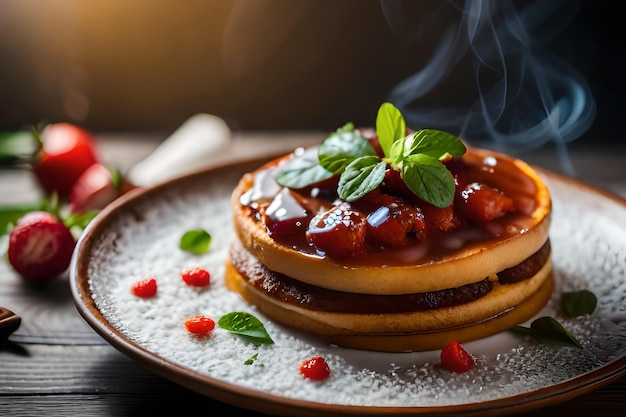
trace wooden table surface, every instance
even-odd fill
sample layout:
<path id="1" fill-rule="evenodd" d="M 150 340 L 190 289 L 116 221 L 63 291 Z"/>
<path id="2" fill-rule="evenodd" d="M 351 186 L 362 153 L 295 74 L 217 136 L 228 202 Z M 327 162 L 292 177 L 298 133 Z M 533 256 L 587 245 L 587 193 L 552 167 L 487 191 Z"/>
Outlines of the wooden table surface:
<path id="1" fill-rule="evenodd" d="M 82 318 L 76 310 L 66 275 L 41 288 L 28 287 L 15 273 L 3 258 L 0 264 L 0 305 L 23 317 L 21 327 L 5 342 L 0 344 L 0 416 L 127 416 L 159 414 L 173 406 L 185 405 L 199 411 L 200 415 L 216 415 L 215 410 L 220 410 L 219 415 L 239 416 L 260 416 L 265 414 L 234 407 L 190 391 L 152 373 L 119 352 L 100 337 Z M 577 178 L 626 198 L 626 149 L 574 146 L 569 155 Z M 575 415 L 590 413 L 600 416 L 626 416 L 626 376 L 566 402 L 522 414 L 528 416 Z M 166 136 L 157 134 L 128 134 L 99 134 L 99 146 L 105 160 L 110 161 L 123 172 L 152 152 Z M 318 143 L 323 136 L 313 133 L 289 134 L 235 134 L 234 141 L 238 156 L 292 149 L 297 144 Z M 0 171 L 0 205 L 36 201 L 39 195 L 30 172 L 13 170 Z M 530 162 L 555 171 L 562 171 L 552 150 L 524 152 L 523 157 Z"/>

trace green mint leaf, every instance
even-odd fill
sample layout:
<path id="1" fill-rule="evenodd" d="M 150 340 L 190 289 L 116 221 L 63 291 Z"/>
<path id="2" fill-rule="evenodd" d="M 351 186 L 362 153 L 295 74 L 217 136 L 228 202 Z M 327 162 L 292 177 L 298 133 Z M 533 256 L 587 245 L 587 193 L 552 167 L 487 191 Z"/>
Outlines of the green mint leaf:
<path id="1" fill-rule="evenodd" d="M 20 218 L 26 214 L 31 211 L 42 210 L 42 203 L 38 203 L 36 204 L 12 205 L 0 207 L 0 235 L 4 234 L 8 234 L 15 225 Z"/>
<path id="2" fill-rule="evenodd" d="M 34 162 L 37 154 L 41 147 L 41 143 L 35 139 L 30 131 L 18 131 L 14 132 L 0 132 L 0 166 L 14 166 L 22 164 L 28 164 Z"/>
<path id="3" fill-rule="evenodd" d="M 452 175 L 440 161 L 445 156 L 461 156 L 467 149 L 461 140 L 445 132 L 432 129 L 423 129 L 413 134 L 406 136 L 406 122 L 402 114 L 393 104 L 386 102 L 380 106 L 376 121 L 376 131 L 381 148 L 385 156 L 381 159 L 369 141 L 361 136 L 350 122 L 328 136 L 318 149 L 317 156 L 289 162 L 276 176 L 276 181 L 283 186 L 298 189 L 340 173 L 338 196 L 349 202 L 357 200 L 381 184 L 388 165 L 400 172 L 403 179 L 409 188 L 424 200 L 440 208 L 446 207 L 453 201 L 455 185 Z"/>
<path id="4" fill-rule="evenodd" d="M 405 150 L 406 138 L 400 140 L 396 140 L 391 146 L 390 153 L 389 151 L 388 158 L 390 159 L 392 168 L 401 169 L 403 162 L 410 154 L 408 153 L 405 154 Z"/>
<path id="5" fill-rule="evenodd" d="M 233 312 L 223 315 L 218 321 L 218 326 L 223 329 L 243 337 L 251 341 L 256 344 L 274 344 L 274 342 L 267 332 L 263 324 L 256 317 L 249 313 L 243 312 Z"/>
<path id="6" fill-rule="evenodd" d="M 256 353 L 253 355 L 248 359 L 244 361 L 244 365 L 251 365 L 256 361 L 258 357 L 258 353 Z"/>
<path id="7" fill-rule="evenodd" d="M 333 174 L 322 167 L 318 162 L 317 152 L 308 152 L 295 156 L 285 163 L 281 168 L 275 177 L 276 182 L 282 186 L 294 189 L 299 189 L 323 180 L 333 175 Z"/>
<path id="8" fill-rule="evenodd" d="M 110 170 L 111 174 L 111 179 L 112 183 L 115 188 L 115 189 L 120 190 L 123 180 L 123 176 L 121 172 L 116 168 L 113 168 Z"/>
<path id="9" fill-rule="evenodd" d="M 354 130 L 355 129 L 354 124 L 349 122 L 350 123 L 347 123 L 343 126 L 337 129 L 336 132 L 337 133 L 349 132 Z"/>
<path id="10" fill-rule="evenodd" d="M 573 292 L 566 292 L 562 294 L 562 305 L 565 312 L 569 317 L 576 317 L 591 314 L 595 311 L 597 304 L 597 297 L 590 291 L 584 290 Z"/>
<path id="11" fill-rule="evenodd" d="M 355 160 L 346 167 L 339 180 L 338 189 L 338 194 L 344 201 L 352 202 L 357 200 L 380 185 L 384 179 L 387 164 L 381 161 L 377 156 L 365 156 Z"/>
<path id="12" fill-rule="evenodd" d="M 455 184 L 453 176 L 445 166 L 436 158 L 425 154 L 411 155 L 404 160 L 401 169 L 401 177 L 409 188 L 422 199 L 435 206 L 440 208 L 444 208 L 450 205 L 454 197 L 455 189 Z"/>
<path id="13" fill-rule="evenodd" d="M 98 210 L 91 210 L 80 214 L 76 214 L 72 213 L 63 219 L 63 223 L 69 228 L 73 228 L 75 227 L 80 230 L 84 230 L 89 223 L 99 212 Z"/>
<path id="14" fill-rule="evenodd" d="M 193 229 L 195 230 L 190 230 L 184 233 L 180 240 L 179 244 L 179 248 L 184 251 L 196 254 L 201 254 L 206 253 L 209 249 L 212 237 L 206 230 L 202 229 Z"/>
<path id="15" fill-rule="evenodd" d="M 556 320 L 553 318 L 548 316 L 544 316 L 533 321 L 529 327 L 517 326 L 512 327 L 511 330 L 532 335 L 536 337 L 557 342 L 578 348 L 583 348 L 579 341 Z"/>
<path id="16" fill-rule="evenodd" d="M 318 153 L 319 164 L 328 171 L 334 174 L 342 173 L 347 166 L 357 158 L 365 156 L 375 156 L 376 152 L 368 140 L 359 135 L 356 131 L 346 131 L 344 132 L 336 133 L 328 137 L 320 146 Z"/>
<path id="17" fill-rule="evenodd" d="M 455 156 L 462 156 L 466 151 L 466 147 L 460 139 L 446 132 L 432 129 L 422 129 L 406 137 L 403 149 L 403 157 L 416 154 L 425 154 L 438 159 L 448 154 Z"/>
<path id="18" fill-rule="evenodd" d="M 384 102 L 380 107 L 377 114 L 376 123 L 376 131 L 381 148 L 386 156 L 390 155 L 392 144 L 397 140 L 406 136 L 406 122 L 401 112 L 392 104 L 388 102 Z"/>

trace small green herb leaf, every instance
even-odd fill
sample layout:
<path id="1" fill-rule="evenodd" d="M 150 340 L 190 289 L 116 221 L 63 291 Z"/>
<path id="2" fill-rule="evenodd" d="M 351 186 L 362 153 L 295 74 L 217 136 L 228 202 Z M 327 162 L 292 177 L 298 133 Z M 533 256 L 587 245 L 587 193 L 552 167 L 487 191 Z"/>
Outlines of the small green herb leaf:
<path id="1" fill-rule="evenodd" d="M 256 361 L 258 357 L 258 353 L 256 353 L 253 355 L 248 359 L 244 361 L 244 365 L 251 365 Z"/>
<path id="2" fill-rule="evenodd" d="M 514 326 L 511 330 L 532 335 L 537 337 L 554 341 L 567 345 L 579 348 L 583 348 L 579 341 L 556 320 L 553 318 L 548 316 L 544 316 L 533 321 L 529 327 L 519 326 Z"/>
<path id="3" fill-rule="evenodd" d="M 206 253 L 209 249 L 211 241 L 211 236 L 206 230 L 202 229 L 193 229 L 195 230 L 190 230 L 184 233 L 180 240 L 179 247 L 181 250 L 196 254 L 201 254 Z"/>
<path id="4" fill-rule="evenodd" d="M 334 134 L 328 137 L 320 146 L 318 153 L 319 164 L 328 171 L 334 174 L 338 174 L 344 171 L 347 166 L 356 159 L 365 156 L 373 156 L 377 154 L 369 141 L 360 136 L 356 131 L 347 131 Z"/>
<path id="5" fill-rule="evenodd" d="M 36 204 L 28 204 L 20 205 L 4 206 L 0 207 L 0 235 L 7 233 L 8 234 L 15 225 L 19 219 L 27 213 L 31 211 L 40 210 L 42 209 L 42 204 L 38 203 Z"/>
<path id="6" fill-rule="evenodd" d="M 446 167 L 437 159 L 431 156 L 424 154 L 411 155 L 405 159 L 402 166 L 401 177 L 409 188 L 424 200 L 437 207 L 444 208 L 450 205 L 454 197 L 455 187 L 454 179 Z"/>
<path id="7" fill-rule="evenodd" d="M 335 133 L 340 133 L 349 132 L 355 130 L 354 124 L 349 122 L 350 123 L 347 123 L 343 126 L 337 129 Z"/>
<path id="8" fill-rule="evenodd" d="M 316 152 L 308 152 L 303 155 L 297 156 L 291 159 L 283 166 L 275 177 L 276 182 L 282 186 L 294 189 L 299 189 L 323 180 L 332 176 L 333 174 L 322 167 L 319 163 Z"/>
<path id="9" fill-rule="evenodd" d="M 83 231 L 89 223 L 99 212 L 98 210 L 92 210 L 79 214 L 70 213 L 67 217 L 63 219 L 63 223 L 69 228 L 73 228 L 75 227 Z"/>
<path id="10" fill-rule="evenodd" d="M 223 315 L 218 321 L 218 326 L 234 334 L 240 335 L 256 344 L 274 344 L 274 342 L 267 332 L 260 320 L 251 314 L 244 312 L 233 312 Z"/>
<path id="11" fill-rule="evenodd" d="M 394 142 L 395 141 L 406 136 L 406 123 L 404 118 L 400 111 L 391 103 L 385 102 L 380 107 L 377 114 L 376 123 L 376 131 L 381 148 L 386 156 L 390 156 L 391 147 Z"/>
<path id="12" fill-rule="evenodd" d="M 343 199 L 350 202 L 357 200 L 380 185 L 384 179 L 386 169 L 396 169 L 408 187 L 425 201 L 441 208 L 446 207 L 452 202 L 455 190 L 455 184 L 452 175 L 440 160 L 447 156 L 460 156 L 467 150 L 461 140 L 450 134 L 432 129 L 423 129 L 407 136 L 405 119 L 397 108 L 390 103 L 383 103 L 379 109 L 376 122 L 376 130 L 380 146 L 385 155 L 382 159 L 368 140 L 362 137 L 352 124 L 347 124 L 330 135 L 319 147 L 317 158 L 306 158 L 288 163 L 276 176 L 276 181 L 282 186 L 298 189 L 340 173 L 338 195 Z"/>
<path id="13" fill-rule="evenodd" d="M 16 166 L 22 164 L 31 164 L 36 158 L 36 156 L 41 147 L 41 143 L 34 138 L 32 132 L 23 130 L 15 132 L 0 132 L 0 166 Z"/>
<path id="14" fill-rule="evenodd" d="M 386 168 L 386 163 L 381 161 L 376 156 L 365 156 L 355 160 L 346 167 L 339 180 L 338 189 L 338 194 L 344 201 L 352 202 L 357 200 L 376 188 L 384 180 Z"/>
<path id="15" fill-rule="evenodd" d="M 597 304 L 597 297 L 590 291 L 584 289 L 576 292 L 565 292 L 562 296 L 562 305 L 565 312 L 569 317 L 576 317 L 591 314 L 595 311 Z"/>
<path id="16" fill-rule="evenodd" d="M 405 143 L 403 151 L 405 159 L 408 155 L 421 154 L 425 154 L 440 159 L 448 154 L 454 156 L 461 156 L 466 152 L 466 148 L 460 139 L 446 132 L 432 129 L 422 129 L 405 138 Z"/>

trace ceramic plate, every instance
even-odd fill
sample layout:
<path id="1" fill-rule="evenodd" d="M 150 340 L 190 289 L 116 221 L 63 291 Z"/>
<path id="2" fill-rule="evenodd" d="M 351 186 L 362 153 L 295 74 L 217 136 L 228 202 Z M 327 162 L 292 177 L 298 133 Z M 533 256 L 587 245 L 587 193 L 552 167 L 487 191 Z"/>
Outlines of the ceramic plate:
<path id="1" fill-rule="evenodd" d="M 508 331 L 463 346 L 476 358 L 477 366 L 467 373 L 453 374 L 437 367 L 440 352 L 380 353 L 339 348 L 273 322 L 224 287 L 223 274 L 228 245 L 234 240 L 229 202 L 230 192 L 242 174 L 254 169 L 263 161 L 251 161 L 211 169 L 152 188 L 130 192 L 102 211 L 84 232 L 76 250 L 71 269 L 72 292 L 79 312 L 102 337 L 122 352 L 162 376 L 195 391 L 224 402 L 270 414 L 306 415 L 400 415 L 477 412 L 484 414 L 517 413 L 564 401 L 606 384 L 626 374 L 626 203 L 621 199 L 560 175 L 541 171 L 553 195 L 553 217 L 551 236 L 556 285 L 552 299 L 540 314 L 554 316 L 584 345 L 583 349 L 559 346 Z M 231 311 L 246 311 L 260 318 L 276 344 L 256 346 L 217 327 L 209 338 L 191 337 L 182 324 L 188 316 L 202 314 L 216 319 Z M 572 319 L 559 314 L 560 296 L 564 291 L 591 289 L 599 299 L 597 310 L 591 315 Z M 209 252 L 197 256 L 180 250 L 178 244 L 184 231 L 203 228 L 213 236 Z M 299 362 L 315 355 L 325 356 L 332 370 L 331 378 L 315 383 L 298 375 Z M 204 288 L 186 286 L 179 276 L 182 270 L 199 265 L 209 270 L 212 282 Z M 144 300 L 131 295 L 130 288 L 136 280 L 154 276 L 159 286 L 156 297 Z"/>

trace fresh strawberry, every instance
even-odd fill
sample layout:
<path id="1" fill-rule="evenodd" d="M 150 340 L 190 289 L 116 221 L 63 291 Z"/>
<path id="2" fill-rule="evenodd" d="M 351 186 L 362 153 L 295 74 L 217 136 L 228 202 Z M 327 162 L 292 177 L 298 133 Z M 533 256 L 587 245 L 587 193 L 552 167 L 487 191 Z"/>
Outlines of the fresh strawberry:
<path id="1" fill-rule="evenodd" d="M 100 210 L 117 198 L 130 188 L 121 182 L 121 178 L 117 178 L 115 173 L 101 163 L 94 163 L 82 173 L 73 186 L 69 196 L 69 208 L 72 213 L 83 213 L 90 210 Z"/>
<path id="2" fill-rule="evenodd" d="M 69 266 L 75 244 L 74 237 L 68 228 L 51 213 L 43 211 L 34 211 L 28 213 L 19 219 L 9 236 L 8 259 L 13 268 L 25 279 L 32 282 L 43 282 L 64 272 Z"/>
<path id="3" fill-rule="evenodd" d="M 51 194 L 56 192 L 58 196 L 64 199 L 68 199 L 74 184 L 85 170 L 98 161 L 98 157 L 94 137 L 85 130 L 69 123 L 57 123 L 46 126 L 39 136 L 42 146 L 41 154 L 37 158 L 34 164 L 34 172 L 45 193 Z"/>
<path id="4" fill-rule="evenodd" d="M 441 367 L 449 371 L 459 373 L 467 372 L 475 366 L 474 358 L 456 341 L 452 341 L 442 349 L 440 353 Z"/>

